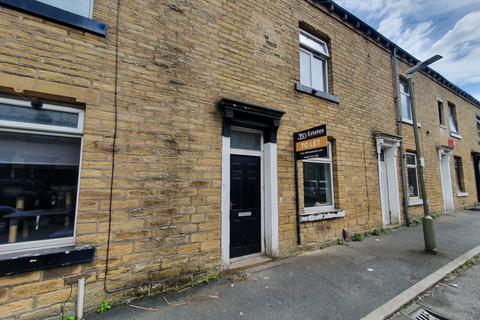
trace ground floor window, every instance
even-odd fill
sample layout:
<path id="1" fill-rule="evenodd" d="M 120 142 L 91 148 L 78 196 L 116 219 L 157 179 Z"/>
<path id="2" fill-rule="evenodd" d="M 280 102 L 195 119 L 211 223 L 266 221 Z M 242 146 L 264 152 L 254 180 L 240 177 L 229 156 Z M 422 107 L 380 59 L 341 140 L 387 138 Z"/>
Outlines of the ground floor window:
<path id="1" fill-rule="evenodd" d="M 417 161 L 417 157 L 416 154 L 412 153 L 407 153 L 406 155 L 407 165 L 408 187 L 408 194 L 409 198 L 414 199 L 419 199 L 420 197 L 418 181 Z"/>
<path id="2" fill-rule="evenodd" d="M 45 106 L 41 109 L 33 109 L 29 103 L 21 101 L 0 100 L 0 252 L 15 249 L 28 249 L 38 246 L 54 246 L 73 241 L 74 234 L 82 139 L 81 135 L 60 133 L 64 125 L 67 132 L 83 124 L 83 111 L 65 107 Z M 16 117 L 12 118 L 12 114 L 4 114 L 6 109 L 13 106 L 16 110 Z M 52 130 L 57 132 L 44 131 L 42 126 L 50 126 Z"/>
<path id="3" fill-rule="evenodd" d="M 457 188 L 459 192 L 464 192 L 466 191 L 465 187 L 463 169 L 462 158 L 457 156 L 454 156 L 454 162 L 456 177 L 457 184 Z"/>
<path id="4" fill-rule="evenodd" d="M 333 174 L 331 152 L 331 147 L 329 144 L 328 153 L 328 157 L 324 158 L 319 158 L 304 160 L 303 163 L 304 170 L 303 174 L 304 184 L 304 201 L 305 213 L 312 213 L 332 210 L 334 207 L 333 178 Z"/>

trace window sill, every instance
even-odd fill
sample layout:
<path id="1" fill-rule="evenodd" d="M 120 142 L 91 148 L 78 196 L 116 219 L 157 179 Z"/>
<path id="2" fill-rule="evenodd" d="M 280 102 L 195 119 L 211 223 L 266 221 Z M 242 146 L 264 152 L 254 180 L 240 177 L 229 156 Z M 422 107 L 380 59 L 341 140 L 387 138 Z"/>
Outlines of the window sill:
<path id="1" fill-rule="evenodd" d="M 0 255 L 0 276 L 5 276 L 40 270 L 92 262 L 94 258 L 95 251 L 95 247 L 91 246 L 69 246 L 71 247 L 58 248 L 39 250 L 21 254 L 10 254 Z"/>
<path id="2" fill-rule="evenodd" d="M 413 127 L 413 121 L 408 119 L 402 119 L 402 122 L 406 124 L 412 125 Z M 420 128 L 422 127 L 422 124 L 418 122 L 417 123 L 417 127 Z"/>
<path id="3" fill-rule="evenodd" d="M 297 83 L 296 86 L 296 90 L 300 92 L 306 93 L 320 98 L 331 102 L 339 104 L 340 102 L 340 97 L 331 94 L 318 90 L 314 89 L 304 85 Z"/>
<path id="4" fill-rule="evenodd" d="M 44 3 L 32 0 L 26 0 L 22 1 L 14 0 L 0 0 L 0 5 L 8 6 L 8 7 L 20 10 L 33 15 L 79 29 L 83 31 L 90 32 L 102 36 L 106 36 L 107 32 L 107 24 L 79 15 L 58 8 Z"/>
<path id="5" fill-rule="evenodd" d="M 466 192 L 462 192 L 458 191 L 457 193 L 457 197 L 468 197 L 468 193 Z"/>
<path id="6" fill-rule="evenodd" d="M 423 199 L 409 199 L 408 204 L 408 206 L 414 206 L 423 205 Z"/>
<path id="7" fill-rule="evenodd" d="M 310 213 L 305 213 L 301 215 L 301 223 L 303 223 L 317 221 L 345 217 L 345 212 L 344 210 L 340 210 L 332 209 L 334 210 L 324 212 Z"/>
<path id="8" fill-rule="evenodd" d="M 450 131 L 450 135 L 455 138 L 461 140 L 462 138 L 462 136 L 458 134 L 451 132 Z"/>

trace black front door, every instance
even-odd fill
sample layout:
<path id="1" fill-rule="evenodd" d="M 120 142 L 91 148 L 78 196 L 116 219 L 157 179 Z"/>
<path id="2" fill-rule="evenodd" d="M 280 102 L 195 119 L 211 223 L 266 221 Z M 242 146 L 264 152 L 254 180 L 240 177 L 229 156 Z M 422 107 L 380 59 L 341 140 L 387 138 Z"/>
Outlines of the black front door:
<path id="1" fill-rule="evenodd" d="M 259 252 L 261 251 L 261 188 L 260 157 L 237 155 L 231 155 L 231 172 L 230 195 L 231 206 L 230 207 L 230 257 L 232 258 Z"/>
<path id="2" fill-rule="evenodd" d="M 474 167 L 476 181 L 477 193 L 477 198 L 479 203 L 480 201 L 480 154 L 475 153 L 473 157 Z"/>

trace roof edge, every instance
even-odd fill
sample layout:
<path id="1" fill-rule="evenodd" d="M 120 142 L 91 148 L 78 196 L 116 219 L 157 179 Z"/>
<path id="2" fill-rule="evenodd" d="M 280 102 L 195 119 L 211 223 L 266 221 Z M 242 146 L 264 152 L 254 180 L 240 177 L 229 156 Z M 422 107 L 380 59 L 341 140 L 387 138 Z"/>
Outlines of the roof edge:
<path id="1" fill-rule="evenodd" d="M 403 59 L 414 65 L 420 62 L 419 60 L 395 43 L 383 35 L 374 28 L 350 12 L 331 0 L 310 0 L 308 1 L 314 4 L 325 8 L 332 14 L 337 14 L 338 16 L 344 23 L 349 24 L 354 28 L 362 32 L 367 36 L 371 38 L 371 40 L 387 49 L 391 49 L 396 48 L 398 58 Z M 480 101 L 475 98 L 470 94 L 451 82 L 439 73 L 428 67 L 421 72 L 428 76 L 451 91 L 477 107 L 480 108 Z"/>

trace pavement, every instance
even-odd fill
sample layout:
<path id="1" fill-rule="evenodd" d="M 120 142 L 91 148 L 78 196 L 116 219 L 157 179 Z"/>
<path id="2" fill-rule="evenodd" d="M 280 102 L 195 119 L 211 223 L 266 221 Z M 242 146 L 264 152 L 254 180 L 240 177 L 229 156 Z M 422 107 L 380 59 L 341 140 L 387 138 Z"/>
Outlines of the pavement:
<path id="1" fill-rule="evenodd" d="M 349 242 L 347 246 L 334 246 L 302 255 L 278 261 L 259 268 L 248 270 L 245 278 L 240 281 L 234 281 L 226 278 L 177 293 L 169 293 L 139 300 L 130 303 L 142 309 L 126 305 L 115 307 L 110 311 L 102 315 L 91 313 L 86 315 L 85 319 L 114 319 L 118 320 L 137 319 L 160 319 L 164 320 L 183 319 L 303 319 L 360 319 L 418 282 L 480 244 L 480 212 L 458 211 L 453 214 L 441 217 L 436 220 L 436 228 L 438 255 L 424 254 L 422 227 L 415 225 L 409 228 L 403 228 L 378 237 L 369 237 L 360 242 Z M 168 305 L 164 297 L 171 303 Z"/>
<path id="2" fill-rule="evenodd" d="M 461 269 L 451 275 L 424 294 L 418 297 L 412 304 L 405 308 L 402 312 L 391 318 L 391 320 L 401 320 L 412 319 L 405 316 L 416 312 L 420 308 L 427 310 L 438 316 L 451 320 L 476 320 L 480 319 L 480 264 L 477 259 L 477 264 L 472 267 Z"/>

